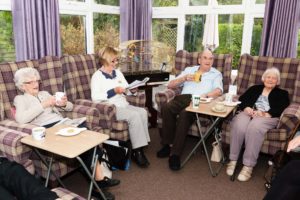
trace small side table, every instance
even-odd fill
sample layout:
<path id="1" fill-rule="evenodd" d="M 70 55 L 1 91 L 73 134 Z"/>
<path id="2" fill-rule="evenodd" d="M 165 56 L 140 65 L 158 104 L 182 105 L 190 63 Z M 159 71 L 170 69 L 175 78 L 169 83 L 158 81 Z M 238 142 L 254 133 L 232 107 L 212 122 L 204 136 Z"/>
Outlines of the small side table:
<path id="1" fill-rule="evenodd" d="M 69 126 L 63 125 L 58 125 L 50 128 L 46 129 L 46 136 L 44 140 L 40 141 L 34 140 L 31 135 L 26 136 L 20 140 L 21 142 L 30 146 L 34 148 L 33 149 L 41 159 L 48 169 L 48 174 L 46 180 L 46 188 L 49 180 L 50 173 L 54 174 L 58 180 L 60 184 L 64 185 L 59 178 L 55 174 L 52 170 L 53 154 L 59 155 L 71 159 L 76 158 L 80 163 L 91 180 L 91 181 L 98 190 L 105 200 L 105 197 L 95 181 L 93 176 L 90 172 L 88 168 L 84 163 L 79 156 L 83 153 L 93 148 L 94 148 L 93 159 L 94 162 L 96 155 L 96 150 L 97 146 L 109 138 L 109 136 L 104 134 L 88 130 L 82 132 L 77 135 L 73 136 L 62 136 L 55 134 L 61 129 Z M 52 156 L 51 155 L 49 163 L 43 158 L 39 150 L 44 150 L 50 152 Z M 91 197 L 91 192 L 92 184 L 90 184 L 88 199 Z M 94 169 L 91 170 L 94 171 Z"/>

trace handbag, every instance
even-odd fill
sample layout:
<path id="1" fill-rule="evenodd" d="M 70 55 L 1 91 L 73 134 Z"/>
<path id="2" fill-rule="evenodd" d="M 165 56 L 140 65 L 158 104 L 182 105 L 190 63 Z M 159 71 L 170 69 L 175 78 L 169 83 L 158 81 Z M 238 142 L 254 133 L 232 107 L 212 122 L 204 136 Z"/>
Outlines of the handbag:
<path id="1" fill-rule="evenodd" d="M 211 156 L 211 161 L 216 162 L 220 162 L 222 160 L 223 156 L 222 148 L 221 145 L 220 141 L 216 141 L 212 143 L 213 148 Z"/>
<path id="2" fill-rule="evenodd" d="M 104 149 L 103 153 L 104 152 L 101 160 L 102 160 L 101 164 L 101 168 L 104 176 L 105 176 L 111 179 L 112 177 L 112 172 L 110 168 L 110 164 L 109 164 L 107 152 Z"/>
<path id="3" fill-rule="evenodd" d="M 130 148 L 126 146 L 123 143 L 119 142 L 119 146 L 112 145 L 104 143 L 103 142 L 103 147 L 106 151 L 107 152 L 108 160 L 110 164 L 110 169 L 112 170 L 117 169 L 124 170 L 128 170 L 130 162 L 129 163 L 130 152 Z"/>

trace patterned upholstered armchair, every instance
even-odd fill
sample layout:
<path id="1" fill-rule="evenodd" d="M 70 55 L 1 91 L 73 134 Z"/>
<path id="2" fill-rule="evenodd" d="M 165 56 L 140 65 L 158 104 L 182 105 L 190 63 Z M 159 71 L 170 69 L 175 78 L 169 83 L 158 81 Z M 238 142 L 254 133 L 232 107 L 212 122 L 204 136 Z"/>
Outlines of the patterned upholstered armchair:
<path id="1" fill-rule="evenodd" d="M 78 105 L 88 106 L 93 108 L 97 108 L 100 113 L 100 121 L 99 123 L 104 133 L 109 135 L 111 139 L 126 141 L 129 139 L 128 124 L 125 120 L 116 120 L 116 107 L 113 105 L 105 103 L 92 103 L 91 98 L 90 81 L 93 74 L 98 68 L 97 65 L 97 58 L 91 54 L 86 55 L 70 55 L 62 57 L 61 60 L 64 74 L 63 79 L 67 96 L 69 100 Z M 145 107 L 145 94 L 139 92 L 137 96 L 126 96 L 129 103 L 136 106 Z"/>
<path id="2" fill-rule="evenodd" d="M 1 145 L 5 145 L 4 149 L 6 155 L 12 158 L 21 159 L 22 162 L 30 153 L 27 147 L 22 146 L 19 139 L 25 135 L 23 134 L 31 134 L 31 129 L 35 126 L 30 124 L 18 124 L 14 119 L 13 113 L 12 111 L 14 98 L 19 92 L 15 86 L 13 79 L 15 71 L 20 68 L 25 67 L 36 67 L 40 73 L 42 82 L 40 84 L 40 89 L 45 90 L 53 94 L 58 91 L 63 91 L 62 76 L 62 69 L 60 61 L 60 58 L 48 56 L 37 60 L 4 63 L 0 64 L 0 118 L 1 116 L 0 126 L 8 128 L 13 130 L 4 130 L 0 135 L 1 141 Z M 79 105 L 75 105 L 72 112 L 62 113 L 68 115 L 68 117 L 78 117 L 87 116 L 87 127 L 92 128 L 101 129 L 96 127 L 99 123 L 99 113 L 97 109 Z M 78 165 L 74 165 L 74 161 L 60 158 L 60 162 L 55 162 L 53 166 L 53 171 L 60 177 L 73 170 Z M 29 158 L 33 161 L 36 172 L 42 177 L 46 177 L 47 173 L 46 167 L 35 154 L 31 154 Z M 55 181 L 55 177 L 51 173 L 50 179 Z M 4 151 L 1 148 L 0 151 Z M 2 128 L 0 128 L 1 133 Z"/>
<path id="3" fill-rule="evenodd" d="M 223 76 L 223 81 L 224 93 L 228 92 L 229 87 L 231 79 L 230 74 L 231 76 L 231 71 L 232 55 L 228 54 L 214 54 L 214 61 L 213 66 L 221 72 Z M 181 50 L 176 53 L 175 63 L 176 75 L 179 75 L 181 71 L 185 69 L 185 67 L 197 65 L 198 63 L 198 57 L 200 52 L 188 52 L 184 50 Z M 177 90 L 167 89 L 166 91 L 157 93 L 155 97 L 158 107 L 158 126 L 161 130 L 162 127 L 161 107 L 168 102 L 173 99 L 176 95 L 180 94 L 181 88 L 175 89 Z M 194 123 L 189 130 L 189 134 L 193 135 L 198 136 L 198 129 L 196 123 Z M 204 124 L 210 122 L 208 118 L 200 116 L 203 125 L 202 127 L 204 132 L 208 126 L 208 124 L 206 125 Z"/>
<path id="4" fill-rule="evenodd" d="M 293 130 L 300 118 L 300 59 L 282 58 L 264 57 L 256 56 L 252 56 L 245 54 L 240 57 L 237 80 L 237 94 L 240 95 L 244 93 L 250 86 L 257 84 L 261 84 L 261 77 L 264 71 L 268 68 L 273 66 L 279 69 L 281 73 L 281 79 L 280 88 L 287 90 L 289 94 L 291 104 L 285 109 L 280 118 L 280 120 L 276 128 L 269 130 L 265 136 L 265 139 L 261 148 L 261 152 L 273 155 L 276 151 L 283 148 L 292 129 Z M 230 123 L 232 116 L 224 120 L 222 127 L 222 142 L 228 145 L 230 142 Z"/>

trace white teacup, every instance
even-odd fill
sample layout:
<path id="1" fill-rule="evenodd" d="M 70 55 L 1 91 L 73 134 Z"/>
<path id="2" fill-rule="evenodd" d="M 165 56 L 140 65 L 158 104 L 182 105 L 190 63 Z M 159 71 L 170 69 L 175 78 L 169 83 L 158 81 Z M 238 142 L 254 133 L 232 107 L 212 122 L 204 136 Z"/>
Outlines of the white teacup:
<path id="1" fill-rule="evenodd" d="M 199 108 L 200 100 L 200 95 L 192 95 L 192 104 L 193 108 Z"/>
<path id="2" fill-rule="evenodd" d="M 41 140 L 45 139 L 45 135 L 46 129 L 45 127 L 36 127 L 32 129 L 32 135 L 33 139 L 37 140 Z"/>
<path id="3" fill-rule="evenodd" d="M 58 102 L 62 100 L 62 97 L 66 96 L 65 95 L 65 93 L 63 92 L 56 92 L 55 94 L 56 102 Z"/>
<path id="4" fill-rule="evenodd" d="M 217 102 L 217 104 L 215 106 L 215 110 L 218 111 L 224 111 L 225 107 L 223 103 L 221 102 Z"/>

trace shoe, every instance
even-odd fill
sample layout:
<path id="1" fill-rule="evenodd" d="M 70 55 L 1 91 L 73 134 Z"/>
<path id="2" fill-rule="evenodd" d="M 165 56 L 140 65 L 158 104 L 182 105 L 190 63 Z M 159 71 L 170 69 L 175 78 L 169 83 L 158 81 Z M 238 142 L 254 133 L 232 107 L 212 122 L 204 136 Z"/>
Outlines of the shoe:
<path id="1" fill-rule="evenodd" d="M 226 172 L 228 176 L 232 176 L 234 172 L 237 162 L 238 161 L 230 161 L 227 165 L 227 167 Z"/>
<path id="2" fill-rule="evenodd" d="M 181 167 L 180 157 L 177 155 L 171 155 L 169 158 L 169 167 L 171 170 L 178 171 Z"/>
<path id="3" fill-rule="evenodd" d="M 169 145 L 164 145 L 157 153 L 157 157 L 160 158 L 165 158 L 170 156 L 170 151 L 171 149 Z"/>
<path id="4" fill-rule="evenodd" d="M 111 193 L 105 190 L 101 190 L 104 195 L 106 199 L 107 200 L 114 200 L 115 198 L 115 196 Z M 99 200 L 104 200 L 99 192 L 95 190 L 92 190 L 92 195 L 93 197 L 98 199 Z"/>
<path id="5" fill-rule="evenodd" d="M 150 163 L 149 162 L 144 154 L 143 150 L 140 148 L 136 149 L 133 149 L 132 154 L 132 160 L 135 161 L 138 166 L 142 168 L 146 168 L 148 167 Z"/>
<path id="6" fill-rule="evenodd" d="M 252 172 L 253 168 L 254 167 L 243 166 L 243 167 L 237 178 L 238 180 L 244 182 L 244 181 L 248 181 L 251 177 Z"/>
<path id="7" fill-rule="evenodd" d="M 116 179 L 111 179 L 107 177 L 104 177 L 104 179 L 100 181 L 96 181 L 99 187 L 101 188 L 105 188 L 115 186 L 120 184 L 120 180 Z"/>

